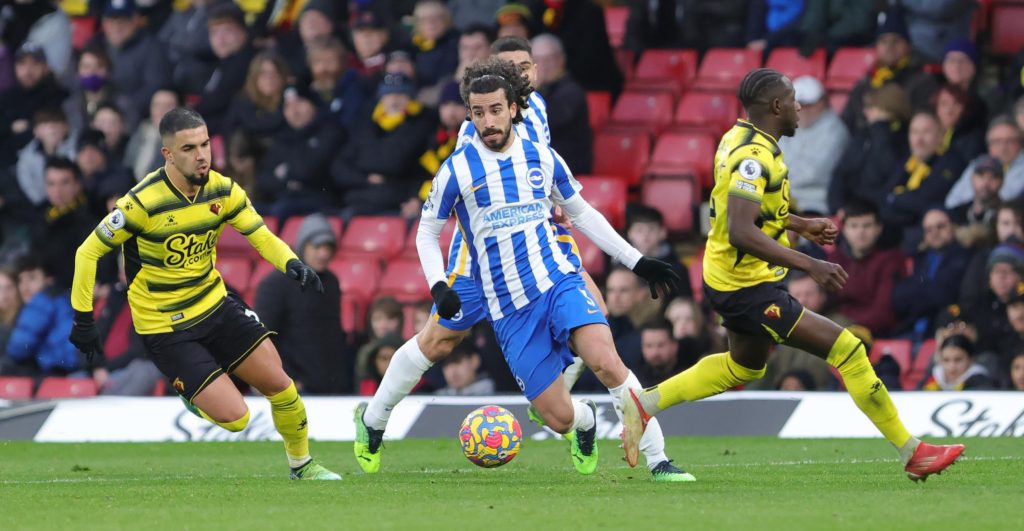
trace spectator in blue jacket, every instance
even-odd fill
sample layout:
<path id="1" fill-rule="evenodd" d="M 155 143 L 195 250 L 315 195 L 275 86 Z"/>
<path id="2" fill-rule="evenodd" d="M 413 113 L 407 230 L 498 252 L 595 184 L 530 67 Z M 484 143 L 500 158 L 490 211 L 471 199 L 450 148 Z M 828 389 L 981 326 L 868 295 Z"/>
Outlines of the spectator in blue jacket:
<path id="1" fill-rule="evenodd" d="M 893 308 L 902 319 L 897 331 L 911 333 L 918 342 L 932 335 L 934 327 L 934 317 L 942 310 L 956 302 L 959 293 L 961 280 L 965 273 L 971 257 L 970 252 L 959 245 L 954 236 L 954 226 L 948 213 L 938 206 L 927 211 L 922 222 L 924 233 L 921 249 L 913 258 L 913 270 L 911 275 L 897 282 L 892 295 Z"/>
<path id="2" fill-rule="evenodd" d="M 67 339 L 71 330 L 74 314 L 70 301 L 70 290 L 56 286 L 50 268 L 34 255 L 26 255 L 20 259 L 17 267 L 19 290 L 26 303 L 18 317 L 7 344 L 7 359 L 2 370 L 3 374 L 64 375 L 78 371 L 83 363 L 78 351 Z"/>

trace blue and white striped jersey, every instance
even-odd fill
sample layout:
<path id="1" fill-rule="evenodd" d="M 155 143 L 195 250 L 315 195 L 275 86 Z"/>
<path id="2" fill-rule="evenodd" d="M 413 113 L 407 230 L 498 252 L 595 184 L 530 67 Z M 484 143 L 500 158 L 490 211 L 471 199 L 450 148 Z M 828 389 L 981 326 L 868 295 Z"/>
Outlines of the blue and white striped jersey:
<path id="1" fill-rule="evenodd" d="M 551 139 L 548 124 L 546 100 L 535 90 L 528 99 L 528 106 L 523 113 L 523 121 L 518 124 L 514 125 L 516 135 L 531 142 L 549 145 Z M 448 253 L 447 272 L 463 276 L 469 275 L 472 264 L 471 255 L 463 244 L 462 234 L 456 232 L 451 242 Z M 475 126 L 472 122 L 467 120 L 461 126 L 457 143 L 457 149 L 470 142 L 477 137 Z M 555 225 L 555 231 L 557 236 L 564 239 L 570 233 L 560 226 Z M 571 260 L 579 265 L 579 256 L 570 256 Z"/>
<path id="2" fill-rule="evenodd" d="M 545 292 L 558 280 L 578 270 L 561 249 L 550 222 L 553 201 L 562 202 L 576 195 L 581 188 L 560 156 L 547 144 L 535 143 L 518 136 L 505 153 L 491 152 L 478 137 L 453 153 L 435 176 L 430 195 L 424 205 L 423 217 L 445 220 L 454 212 L 467 250 L 459 254 L 467 255 L 471 265 L 455 264 L 455 272 L 466 269 L 482 289 L 492 319 L 499 319 L 525 306 Z"/>

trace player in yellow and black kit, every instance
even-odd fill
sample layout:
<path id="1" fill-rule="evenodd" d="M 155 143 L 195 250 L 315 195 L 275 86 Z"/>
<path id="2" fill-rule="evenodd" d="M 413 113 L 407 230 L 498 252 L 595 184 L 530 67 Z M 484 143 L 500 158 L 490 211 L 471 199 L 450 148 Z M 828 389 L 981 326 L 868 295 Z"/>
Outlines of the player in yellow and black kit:
<path id="1" fill-rule="evenodd" d="M 919 441 L 906 430 L 887 391 L 869 363 L 865 345 L 850 332 L 826 318 L 802 307 L 786 290 L 782 282 L 789 268 L 801 269 L 828 290 L 841 291 L 848 276 L 839 265 L 815 259 L 791 249 L 786 233 L 789 229 L 819 244 L 833 244 L 839 231 L 829 219 L 806 219 L 790 214 L 788 171 L 776 139 L 796 133 L 799 107 L 791 81 L 773 69 L 760 69 L 750 72 L 741 83 L 738 94 L 750 120 L 741 120 L 723 137 L 715 157 L 715 183 L 711 196 L 711 226 L 703 264 L 705 294 L 728 330 L 730 351 L 706 356 L 693 367 L 624 401 L 624 421 L 640 428 L 654 414 L 679 403 L 698 400 L 763 377 L 771 345 L 781 343 L 794 346 L 822 358 L 838 370 L 855 403 L 898 450 L 909 478 L 919 481 L 950 466 L 964 451 L 963 445 L 933 445 Z"/>
<path id="2" fill-rule="evenodd" d="M 242 189 L 230 179 L 210 169 L 211 151 L 207 127 L 201 116 L 192 110 L 177 107 L 162 118 L 159 127 L 166 164 L 132 188 L 78 249 L 72 292 L 75 321 L 69 340 L 90 359 L 103 356 L 100 338 L 92 317 L 96 261 L 111 250 L 123 248 L 131 317 L 153 360 L 192 412 L 230 431 L 242 431 L 249 421 L 249 409 L 227 374 L 235 374 L 265 395 L 270 402 L 274 424 L 284 441 L 293 479 L 342 479 L 315 462 L 309 456 L 306 411 L 293 382 L 284 371 L 278 352 L 268 337 L 273 334 L 241 300 L 229 295 L 215 266 L 217 241 L 226 223 L 243 233 L 264 258 L 301 285 L 324 291 L 317 274 L 298 259 L 288 246 L 268 230 Z"/>

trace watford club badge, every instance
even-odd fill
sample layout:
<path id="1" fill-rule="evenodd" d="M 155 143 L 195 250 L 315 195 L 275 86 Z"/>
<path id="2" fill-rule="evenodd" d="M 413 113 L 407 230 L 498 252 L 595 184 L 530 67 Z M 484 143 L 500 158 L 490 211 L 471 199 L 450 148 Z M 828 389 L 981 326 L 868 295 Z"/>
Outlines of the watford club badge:
<path id="1" fill-rule="evenodd" d="M 215 215 L 219 215 L 220 212 L 222 207 L 220 203 L 211 203 L 209 207 L 211 212 Z"/>
<path id="2" fill-rule="evenodd" d="M 173 388 L 179 393 L 184 393 L 185 389 L 185 387 L 183 381 L 179 378 L 175 378 L 172 383 Z"/>
<path id="3" fill-rule="evenodd" d="M 770 319 L 777 320 L 781 319 L 781 310 L 779 306 L 775 304 L 772 304 L 766 308 L 763 314 Z"/>

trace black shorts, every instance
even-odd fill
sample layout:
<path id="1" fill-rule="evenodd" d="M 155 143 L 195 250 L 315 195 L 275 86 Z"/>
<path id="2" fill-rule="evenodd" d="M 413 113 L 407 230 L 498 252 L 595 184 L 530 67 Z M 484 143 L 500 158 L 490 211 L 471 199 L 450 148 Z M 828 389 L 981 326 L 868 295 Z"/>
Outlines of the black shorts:
<path id="1" fill-rule="evenodd" d="M 768 338 L 780 344 L 786 341 L 803 314 L 804 308 L 797 300 L 790 295 L 782 282 L 767 282 L 758 285 L 729 292 L 718 291 L 704 284 L 704 292 L 711 305 L 712 309 L 722 317 L 724 327 L 736 333 Z"/>
<path id="2" fill-rule="evenodd" d="M 142 335 L 143 341 L 157 367 L 167 378 L 172 388 L 183 397 L 190 401 L 222 372 L 230 374 L 266 338 L 274 333 L 266 328 L 258 319 L 255 313 L 242 301 L 233 295 L 228 295 L 217 309 L 204 319 L 187 329 L 165 333 Z"/>

